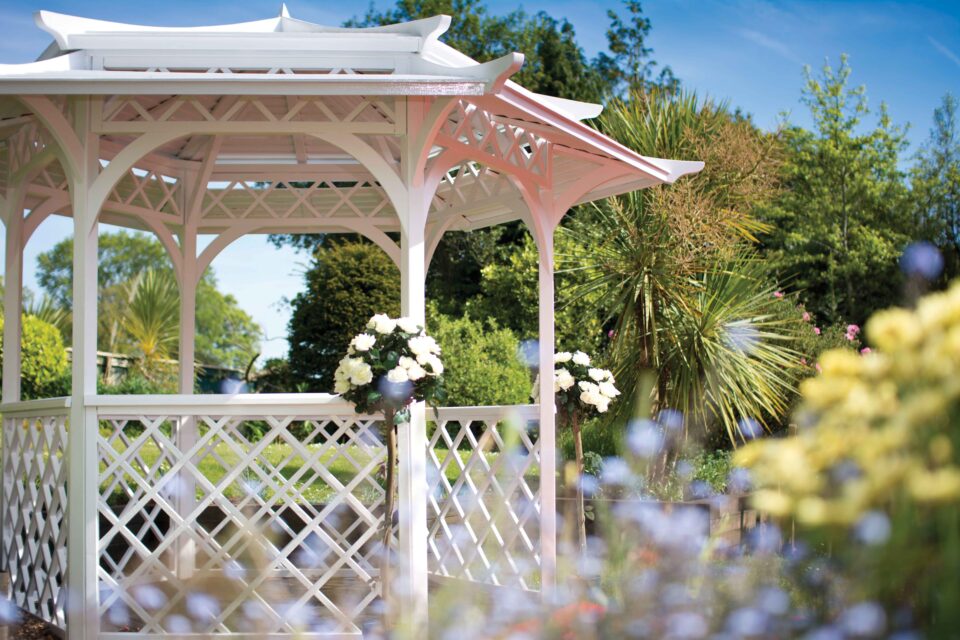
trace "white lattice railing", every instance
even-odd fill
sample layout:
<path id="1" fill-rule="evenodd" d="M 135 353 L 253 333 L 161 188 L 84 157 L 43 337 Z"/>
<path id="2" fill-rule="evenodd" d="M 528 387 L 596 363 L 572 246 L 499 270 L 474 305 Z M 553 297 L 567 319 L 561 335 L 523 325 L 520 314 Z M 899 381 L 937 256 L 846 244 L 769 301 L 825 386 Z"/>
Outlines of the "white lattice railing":
<path id="1" fill-rule="evenodd" d="M 357 415 L 352 405 L 326 395 L 242 395 L 234 396 L 92 396 L 85 403 L 99 420 L 97 443 L 97 541 L 101 637 L 232 634 L 257 637 L 356 635 L 376 614 L 372 605 L 379 596 L 379 544 L 384 496 L 379 477 L 385 457 L 378 417 Z M 465 407 L 428 411 L 431 433 L 427 451 L 430 572 L 436 576 L 531 589 L 539 584 L 539 446 L 536 427 L 537 406 Z M 10 575 L 15 604 L 63 629 L 67 554 L 66 539 L 68 398 L 3 405 L 3 516 L 0 560 Z"/>
<path id="2" fill-rule="evenodd" d="M 385 455 L 376 417 L 356 415 L 351 404 L 326 396 L 138 396 L 97 397 L 95 403 L 101 426 L 98 440 L 100 501 L 99 565 L 101 630 L 111 632 L 225 634 L 357 634 L 379 590 L 376 554 L 384 493 L 376 477 Z"/>
<path id="3" fill-rule="evenodd" d="M 69 410 L 69 398 L 57 398 L 4 404 L 0 409 L 3 415 L 2 472 L 2 556 L 0 560 L 3 570 L 9 572 L 11 600 L 19 607 L 63 630 L 66 624 L 64 611 L 67 556 L 66 539 L 67 417 Z"/>
<path id="4" fill-rule="evenodd" d="M 540 524 L 538 410 L 536 404 L 505 407 L 463 407 L 439 409 L 436 416 L 429 412 L 428 417 L 437 419 L 428 446 L 427 473 L 431 489 L 428 503 L 430 572 L 434 575 L 526 589 L 537 588 L 540 577 Z"/>

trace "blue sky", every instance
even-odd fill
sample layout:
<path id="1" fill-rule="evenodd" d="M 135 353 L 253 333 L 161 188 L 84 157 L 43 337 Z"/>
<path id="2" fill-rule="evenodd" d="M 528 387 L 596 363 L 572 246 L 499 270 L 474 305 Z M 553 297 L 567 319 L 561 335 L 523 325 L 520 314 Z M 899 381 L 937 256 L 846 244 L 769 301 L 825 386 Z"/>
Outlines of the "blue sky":
<path id="1" fill-rule="evenodd" d="M 644 1 L 644 10 L 653 23 L 650 41 L 659 62 L 670 65 L 685 85 L 750 112 L 761 127 L 774 128 L 785 111 L 798 125 L 810 122 L 799 100 L 803 84 L 802 65 L 820 66 L 826 57 L 836 65 L 841 53 L 849 53 L 854 83 L 867 85 L 871 107 L 886 101 L 895 124 L 910 124 L 911 154 L 928 134 L 934 109 L 945 92 L 960 94 L 960 1 L 924 2 L 713 0 Z M 90 17 L 145 24 L 168 25 L 196 25 L 258 19 L 275 15 L 280 2 L 216 0 L 201 3 L 176 0 L 154 3 L 109 0 L 21 2 L 16 0 L 0 6 L 0 63 L 29 62 L 49 43 L 49 37 L 33 25 L 32 12 L 40 8 Z M 252 236 L 236 242 L 213 263 L 222 289 L 233 294 L 266 330 L 265 356 L 284 355 L 287 311 L 280 302 L 300 290 L 304 256 L 270 247 L 262 236 Z M 540 0 L 521 3 L 528 12 L 544 11 L 570 20 L 590 57 L 605 47 L 606 8 L 619 6 L 616 1 Z M 294 17 L 327 24 L 338 24 L 365 9 L 365 4 L 293 0 L 287 3 Z M 35 290 L 36 256 L 70 233 L 70 221 L 50 219 L 39 230 L 25 250 L 25 285 Z M 515 2 L 489 0 L 492 12 L 506 12 L 517 6 Z M 393 4 L 379 0 L 378 8 Z"/>

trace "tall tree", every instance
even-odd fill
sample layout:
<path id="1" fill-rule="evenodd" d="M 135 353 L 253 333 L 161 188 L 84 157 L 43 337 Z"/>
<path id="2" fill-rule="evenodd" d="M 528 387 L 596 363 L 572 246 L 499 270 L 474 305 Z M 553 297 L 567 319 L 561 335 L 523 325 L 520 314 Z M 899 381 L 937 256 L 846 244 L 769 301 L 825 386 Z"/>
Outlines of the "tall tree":
<path id="1" fill-rule="evenodd" d="M 398 0 L 393 7 L 380 12 L 372 4 L 364 16 L 347 21 L 344 26 L 363 27 L 390 24 L 445 14 L 451 16 L 451 28 L 441 37 L 447 44 L 476 60 L 483 62 L 513 52 L 524 52 L 526 62 L 513 79 L 531 91 L 576 100 L 599 101 L 606 89 L 604 76 L 590 64 L 578 43 L 573 25 L 563 18 L 559 20 L 542 11 L 532 15 L 518 9 L 504 15 L 492 15 L 482 0 Z"/>
<path id="2" fill-rule="evenodd" d="M 960 275 L 960 130 L 958 120 L 958 107 L 960 103 L 955 95 L 948 93 L 942 99 L 941 105 L 934 110 L 934 124 L 926 143 L 919 153 L 911 175 L 912 190 L 917 209 L 918 225 L 923 236 L 938 246 L 944 256 L 944 274 L 947 280 Z"/>
<path id="3" fill-rule="evenodd" d="M 698 99 L 693 93 L 635 92 L 629 101 L 615 101 L 600 118 L 601 129 L 640 153 L 662 157 L 701 158 L 707 165 L 702 173 L 670 185 L 630 193 L 578 210 L 560 233 L 587 247 L 575 267 L 582 273 L 576 295 L 595 296 L 613 330 L 608 358 L 624 397 L 620 417 L 628 417 L 650 398 L 650 381 L 655 384 L 655 408 L 682 410 L 686 426 L 723 429 L 734 442 L 749 436 L 741 430 L 741 419 L 763 420 L 780 417 L 787 407 L 794 356 L 787 343 L 791 329 L 774 314 L 776 299 L 764 269 L 750 254 L 748 242 L 762 227 L 751 217 L 754 208 L 776 196 L 779 141 L 718 105 Z"/>
<path id="4" fill-rule="evenodd" d="M 331 391 L 333 387 L 333 374 L 351 338 L 362 330 L 371 316 L 383 312 L 395 318 L 399 313 L 400 291 L 400 274 L 396 266 L 380 248 L 368 242 L 339 242 L 323 246 L 314 253 L 313 261 L 305 274 L 306 288 L 291 301 L 292 313 L 289 324 L 290 368 L 296 383 L 305 385 L 309 391 Z"/>
<path id="5" fill-rule="evenodd" d="M 98 347 L 103 350 L 121 352 L 136 348 L 136 342 L 123 327 L 125 312 L 130 303 L 129 284 L 146 272 L 152 270 L 165 273 L 172 279 L 172 267 L 164 247 L 149 235 L 121 231 L 101 235 L 99 241 L 99 308 Z M 246 312 L 239 308 L 236 299 L 218 291 L 215 274 L 212 268 L 207 270 L 198 286 L 196 313 L 196 357 L 201 363 L 244 368 L 259 348 L 260 328 Z M 68 237 L 38 256 L 38 281 L 44 293 L 65 310 L 72 307 L 73 239 Z M 170 353 L 177 354 L 174 347 Z"/>
<path id="6" fill-rule="evenodd" d="M 647 43 L 652 24 L 649 18 L 644 16 L 641 2 L 637 0 L 623 0 L 626 16 L 622 17 L 612 9 L 608 9 L 607 15 L 611 23 L 606 33 L 610 53 L 600 52 L 592 65 L 603 75 L 609 88 L 614 94 L 643 92 L 653 87 L 673 93 L 679 89 L 679 82 L 668 65 L 657 72 L 658 63 L 652 58 L 653 50 Z"/>
<path id="7" fill-rule="evenodd" d="M 764 247 L 778 273 L 799 289 L 809 309 L 830 323 L 845 320 L 861 323 L 874 311 L 891 305 L 900 299 L 901 280 L 897 264 L 912 227 L 903 170 L 899 167 L 901 154 L 906 147 L 905 130 L 893 124 L 885 106 L 881 103 L 875 127 L 865 130 L 864 121 L 869 114 L 865 86 L 850 87 L 851 68 L 845 55 L 836 71 L 826 63 L 817 77 L 807 67 L 804 99 L 814 123 L 812 132 L 793 125 L 784 131 L 789 156 L 784 166 L 785 189 L 776 205 L 763 214 L 773 230 L 764 239 Z"/>

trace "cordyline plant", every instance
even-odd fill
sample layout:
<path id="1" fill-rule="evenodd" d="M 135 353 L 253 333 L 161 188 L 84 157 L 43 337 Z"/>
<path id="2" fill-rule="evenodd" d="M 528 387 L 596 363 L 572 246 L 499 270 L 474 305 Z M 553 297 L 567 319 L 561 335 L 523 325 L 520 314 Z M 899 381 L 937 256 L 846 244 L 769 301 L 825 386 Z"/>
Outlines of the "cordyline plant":
<path id="1" fill-rule="evenodd" d="M 381 573 L 383 585 L 389 581 L 386 572 L 389 564 L 386 557 L 391 544 L 394 505 L 396 454 L 396 425 L 410 421 L 410 404 L 421 400 L 435 407 L 444 400 L 443 365 L 440 359 L 440 348 L 434 339 L 426 334 L 423 326 L 409 318 L 393 319 L 384 314 L 373 315 L 367 325 L 366 330 L 353 338 L 344 357 L 334 373 L 335 392 L 354 404 L 358 414 L 383 413 L 387 455 L 383 544 L 385 552 Z"/>
<path id="2" fill-rule="evenodd" d="M 581 426 L 584 419 L 595 413 L 606 413 L 610 404 L 621 392 L 616 388 L 613 375 L 609 370 L 592 367 L 590 356 L 582 351 L 571 352 L 559 352 L 554 355 L 554 389 L 558 420 L 564 426 L 569 425 L 573 433 L 577 471 L 576 496 L 576 516 L 580 548 L 584 550 L 586 543 L 586 533 L 584 499 L 582 484 L 584 469 L 584 461 Z M 534 384 L 532 395 L 535 400 L 539 402 L 539 374 Z"/>

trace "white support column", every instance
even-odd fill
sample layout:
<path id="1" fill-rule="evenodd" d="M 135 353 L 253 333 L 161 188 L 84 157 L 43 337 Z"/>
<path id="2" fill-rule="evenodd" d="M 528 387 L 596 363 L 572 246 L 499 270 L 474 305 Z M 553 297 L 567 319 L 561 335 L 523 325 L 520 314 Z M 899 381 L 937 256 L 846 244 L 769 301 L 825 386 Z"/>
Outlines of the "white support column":
<path id="1" fill-rule="evenodd" d="M 552 598 L 556 582 L 556 547 L 557 543 L 556 512 L 556 441 L 554 387 L 553 380 L 555 341 L 554 310 L 554 250 L 553 246 L 554 228 L 544 210 L 530 211 L 540 222 L 541 228 L 536 235 L 539 255 L 539 399 L 540 493 L 541 509 L 540 520 L 542 592 L 545 599 Z"/>
<path id="2" fill-rule="evenodd" d="M 21 400 L 21 366 L 22 281 L 23 250 L 22 241 L 23 212 L 19 189 L 15 185 L 7 194 L 2 213 L 6 224 L 6 242 L 3 307 L 5 320 L 3 330 L 4 356 L 2 366 L 3 377 L 2 390 L 2 402 L 15 402 Z M 3 536 L 6 529 L 6 505 L 4 501 L 5 492 L 0 489 L 0 550 L 5 549 Z M 6 553 L 0 553 L 0 571 L 6 576 L 8 570 Z M 0 595 L 7 595 L 7 582 L 0 585 Z"/>
<path id="3" fill-rule="evenodd" d="M 91 109 L 95 106 L 89 97 L 75 97 L 76 130 L 84 152 L 78 163 L 78 175 L 70 175 L 70 184 L 74 224 L 73 285 L 73 330 L 72 399 L 68 437 L 68 477 L 69 497 L 67 506 L 68 538 L 67 586 L 70 592 L 66 615 L 68 639 L 95 639 L 99 632 L 98 593 L 98 481 L 99 467 L 97 457 L 98 420 L 95 409 L 87 409 L 84 398 L 97 392 L 98 215 L 100 203 L 90 195 L 90 188 L 100 168 L 98 156 L 99 140 L 90 130 Z"/>
<path id="4" fill-rule="evenodd" d="M 411 407 L 410 422 L 398 426 L 398 507 L 399 569 L 393 591 L 397 598 L 395 604 L 399 621 L 413 638 L 426 635 L 428 594 L 427 565 L 427 541 L 426 412 L 423 402 Z M 403 167 L 407 198 L 396 209 L 402 225 L 400 261 L 401 281 L 401 314 L 425 324 L 425 226 L 429 203 L 421 176 L 415 175 L 415 160 L 419 155 L 419 149 L 415 148 L 416 134 L 423 117 L 423 102 L 414 98 L 407 101 L 407 131 L 404 141 Z"/>
<path id="5" fill-rule="evenodd" d="M 187 222 L 181 235 L 180 256 L 179 380 L 179 393 L 189 395 L 194 394 L 195 364 L 196 302 L 197 285 L 200 276 L 198 272 L 196 211 L 187 208 Z M 178 514 L 183 518 L 196 509 L 196 481 L 194 477 L 184 473 L 174 485 L 176 492 L 174 498 Z M 196 542 L 192 539 L 180 539 L 176 545 L 176 574 L 185 581 L 193 576 L 196 565 Z M 189 451 L 196 443 L 198 435 L 196 417 L 181 415 L 176 435 L 176 444 L 180 451 Z M 186 194 L 198 187 L 188 179 L 185 185 L 189 188 L 180 190 Z M 175 261 L 178 256 L 171 256 Z"/>
<path id="6" fill-rule="evenodd" d="M 4 315 L 3 342 L 4 346 L 2 396 L 2 402 L 15 402 L 21 400 L 21 363 L 22 351 L 21 347 L 22 317 L 23 219 L 24 221 L 20 190 L 15 186 L 8 194 L 6 205 L 8 211 L 4 212 L 6 240 L 3 307 Z"/>
<path id="7" fill-rule="evenodd" d="M 181 237 L 181 252 L 182 256 L 181 271 L 180 294 L 179 373 L 180 378 L 179 393 L 188 395 L 194 393 L 195 361 L 196 301 L 196 294 L 199 277 L 197 270 L 196 245 L 197 231 L 195 226 L 188 223 Z"/>

